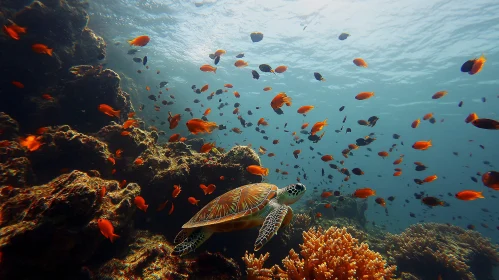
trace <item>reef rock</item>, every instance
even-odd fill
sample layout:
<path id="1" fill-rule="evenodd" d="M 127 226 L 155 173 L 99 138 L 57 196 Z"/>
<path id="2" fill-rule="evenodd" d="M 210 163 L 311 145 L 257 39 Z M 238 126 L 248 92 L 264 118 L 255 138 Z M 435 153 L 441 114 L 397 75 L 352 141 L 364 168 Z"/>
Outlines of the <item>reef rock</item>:
<path id="1" fill-rule="evenodd" d="M 95 177 L 91 177 L 81 171 L 74 171 L 69 174 L 62 175 L 45 185 L 37 186 L 26 189 L 18 189 L 5 196 L 0 197 L 0 213 L 2 218 L 0 222 L 0 252 L 2 252 L 2 261 L 0 265 L 0 278 L 5 279 L 44 278 L 56 275 L 60 276 L 80 268 L 80 266 L 94 255 L 106 250 L 110 242 L 101 234 L 97 224 L 97 219 L 102 218 L 109 220 L 114 226 L 115 233 L 122 236 L 115 241 L 115 245 L 125 241 L 132 227 L 132 221 L 136 207 L 132 204 L 133 198 L 139 194 L 141 188 L 136 184 L 129 184 L 120 190 L 117 181 L 108 181 Z M 106 190 L 105 195 L 101 198 L 101 191 L 104 186 Z"/>

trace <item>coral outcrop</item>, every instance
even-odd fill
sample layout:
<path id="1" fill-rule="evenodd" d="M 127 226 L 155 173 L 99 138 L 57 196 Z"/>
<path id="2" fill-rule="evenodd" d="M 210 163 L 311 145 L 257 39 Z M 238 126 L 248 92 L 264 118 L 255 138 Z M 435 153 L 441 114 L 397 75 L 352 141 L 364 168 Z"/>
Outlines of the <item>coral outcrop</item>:
<path id="1" fill-rule="evenodd" d="M 248 268 L 247 271 L 249 279 L 273 279 L 270 275 L 271 271 L 273 277 L 279 279 L 336 279 L 340 280 L 345 279 L 392 279 L 396 266 L 387 266 L 385 261 L 379 253 L 369 250 L 369 246 L 365 243 L 360 243 L 348 233 L 345 228 L 338 228 L 332 227 L 326 230 L 319 228 L 313 228 L 303 233 L 303 239 L 304 243 L 300 246 L 301 250 L 299 255 L 293 250 L 289 251 L 289 256 L 283 260 L 284 269 L 276 265 L 271 270 L 263 268 L 263 262 L 268 258 L 268 254 L 255 259 L 253 254 L 250 255 L 246 254 L 243 258 Z"/>
<path id="2" fill-rule="evenodd" d="M 385 243 L 389 262 L 397 265 L 399 271 L 412 274 L 422 279 L 436 279 L 439 275 L 444 279 L 455 279 L 470 280 L 491 279 L 493 266 L 499 265 L 499 247 L 476 232 L 451 225 L 432 223 L 412 225 L 402 233 L 397 235 L 388 234 Z"/>
<path id="3" fill-rule="evenodd" d="M 74 171 L 68 174 L 63 174 L 45 185 L 22 189 L 14 189 L 9 195 L 0 197 L 0 213 L 2 217 L 0 227 L 0 249 L 2 256 L 0 275 L 2 279 L 9 279 L 49 274 L 56 272 L 60 275 L 87 261 L 110 242 L 100 233 L 96 219 L 103 218 L 112 222 L 116 233 L 120 235 L 119 243 L 124 241 L 132 228 L 133 213 L 137 210 L 133 204 L 133 198 L 139 194 L 140 188 L 137 184 L 131 183 L 121 189 L 116 181 L 109 181 L 89 176 L 85 173 L 78 171 Z M 35 268 L 35 270 L 27 269 L 21 272 L 18 267 Z M 102 197 L 101 192 L 104 186 L 107 192 Z"/>

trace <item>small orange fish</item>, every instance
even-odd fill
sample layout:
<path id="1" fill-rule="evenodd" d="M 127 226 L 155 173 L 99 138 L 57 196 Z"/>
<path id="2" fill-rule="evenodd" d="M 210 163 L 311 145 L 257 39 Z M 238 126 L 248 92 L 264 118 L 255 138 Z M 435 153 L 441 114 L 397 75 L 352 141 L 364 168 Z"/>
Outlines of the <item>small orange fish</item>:
<path id="1" fill-rule="evenodd" d="M 323 120 L 325 121 L 320 122 L 316 122 L 313 126 L 311 130 L 311 135 L 315 135 L 317 132 L 321 131 L 324 127 L 324 126 L 328 125 L 327 123 L 327 119 Z"/>
<path id="2" fill-rule="evenodd" d="M 216 72 L 217 68 L 210 65 L 209 64 L 205 64 L 200 67 L 200 70 L 204 72 L 212 72 L 216 74 Z"/>
<path id="3" fill-rule="evenodd" d="M 423 120 L 428 120 L 432 118 L 433 117 L 433 113 L 428 113 L 423 116 Z"/>
<path id="4" fill-rule="evenodd" d="M 299 149 L 295 150 L 293 152 L 294 157 L 297 158 L 298 158 L 298 156 L 301 152 L 301 150 Z"/>
<path id="5" fill-rule="evenodd" d="M 203 191 L 205 195 L 211 194 L 215 191 L 216 187 L 216 185 L 212 184 L 210 184 L 207 186 L 203 184 L 200 184 L 200 187 Z"/>
<path id="6" fill-rule="evenodd" d="M 261 126 L 266 126 L 268 125 L 268 121 L 267 123 L 264 118 L 260 118 L 257 123 L 258 126 L 263 125 Z"/>
<path id="7" fill-rule="evenodd" d="M 148 91 L 150 91 L 150 87 L 148 86 L 147 86 L 144 88 Z"/>
<path id="8" fill-rule="evenodd" d="M 321 195 L 322 198 L 326 198 L 332 196 L 333 194 L 333 192 L 329 191 L 323 191 Z"/>
<path id="9" fill-rule="evenodd" d="M 127 181 L 126 180 L 122 180 L 119 185 L 120 190 L 121 189 L 125 187 L 127 183 Z"/>
<path id="10" fill-rule="evenodd" d="M 45 100 L 53 100 L 53 97 L 49 94 L 42 94 L 42 96 L 41 97 Z"/>
<path id="11" fill-rule="evenodd" d="M 233 92 L 235 93 L 233 93 L 236 98 L 240 98 L 240 94 L 236 91 Z"/>
<path id="12" fill-rule="evenodd" d="M 50 56 L 52 56 L 53 49 L 48 48 L 46 45 L 42 44 L 33 44 L 32 46 L 32 50 L 37 53 L 42 54 L 46 54 Z"/>
<path id="13" fill-rule="evenodd" d="M 484 198 L 482 192 L 471 190 L 466 190 L 456 193 L 455 197 L 461 200 L 469 201 L 478 199 L 479 198 Z"/>
<path id="14" fill-rule="evenodd" d="M 172 193 L 172 197 L 175 198 L 180 194 L 181 190 L 181 189 L 180 185 L 174 185 L 174 189 Z"/>
<path id="15" fill-rule="evenodd" d="M 238 107 L 234 109 L 232 113 L 234 114 L 238 114 L 239 112 L 239 108 Z"/>
<path id="16" fill-rule="evenodd" d="M 486 186 L 490 188 L 495 190 L 499 190 L 499 172 L 495 171 L 491 171 L 484 173 L 482 176 L 482 183 Z"/>
<path id="17" fill-rule="evenodd" d="M 242 132 L 239 128 L 235 127 L 231 129 L 233 130 L 232 131 L 238 134 L 241 134 Z"/>
<path id="18" fill-rule="evenodd" d="M 327 162 L 333 160 L 333 156 L 331 155 L 325 155 L 321 157 L 321 160 L 325 162 Z"/>
<path id="19" fill-rule="evenodd" d="M 192 204 L 193 205 L 194 205 L 198 206 L 198 202 L 201 200 L 197 200 L 197 199 L 193 197 L 189 197 L 188 200 L 188 202 Z"/>
<path id="20" fill-rule="evenodd" d="M 113 243 L 116 239 L 120 237 L 114 233 L 114 228 L 111 222 L 105 219 L 100 218 L 97 222 L 101 233 Z"/>
<path id="21" fill-rule="evenodd" d="M 473 75 L 478 73 L 482 70 L 484 63 L 485 65 L 486 60 L 485 56 L 483 54 L 479 57 L 481 58 L 475 59 L 475 60 L 472 67 L 471 71 L 467 72 L 471 75 Z"/>
<path id="22" fill-rule="evenodd" d="M 275 73 L 285 73 L 283 72 L 287 71 L 288 67 L 283 65 L 279 65 L 281 66 L 277 66 L 274 70 Z"/>
<path id="23" fill-rule="evenodd" d="M 446 95 L 447 95 L 448 92 L 446 91 L 439 91 L 435 93 L 432 97 L 432 99 L 438 99 Z"/>
<path id="24" fill-rule="evenodd" d="M 271 91 L 272 89 L 272 87 L 267 87 L 263 88 L 263 91 Z"/>
<path id="25" fill-rule="evenodd" d="M 394 172 L 393 176 L 397 177 L 402 175 L 402 171 L 398 171 Z"/>
<path id="26" fill-rule="evenodd" d="M 319 212 L 317 212 L 315 216 L 317 218 L 323 217 L 321 216 L 323 215 Z"/>
<path id="27" fill-rule="evenodd" d="M 233 88 L 233 85 L 231 84 L 224 84 L 224 87 L 229 88 Z"/>
<path id="28" fill-rule="evenodd" d="M 19 34 L 11 27 L 13 26 L 5 26 L 4 24 L 3 29 L 3 31 L 10 37 L 15 40 L 19 40 L 20 39 Z"/>
<path id="29" fill-rule="evenodd" d="M 98 109 L 105 114 L 112 117 L 116 117 L 119 118 L 120 116 L 120 110 L 115 110 L 110 106 L 106 104 L 100 104 Z"/>
<path id="30" fill-rule="evenodd" d="M 465 120 L 466 123 L 469 123 L 477 119 L 479 119 L 478 115 L 476 113 L 472 113 L 470 114 L 469 114 Z"/>
<path id="31" fill-rule="evenodd" d="M 15 80 L 11 82 L 14 86 L 21 89 L 25 87 L 24 84 L 20 83 L 22 82 L 16 81 Z"/>
<path id="32" fill-rule="evenodd" d="M 134 164 L 137 165 L 142 165 L 144 162 L 145 161 L 141 158 L 139 157 L 135 159 Z"/>
<path id="33" fill-rule="evenodd" d="M 123 152 L 123 150 L 119 149 L 118 148 L 115 152 L 115 154 L 117 158 L 121 158 L 121 156 Z"/>
<path id="34" fill-rule="evenodd" d="M 202 92 L 204 92 L 208 90 L 209 88 L 209 84 L 205 84 L 200 90 Z"/>
<path id="35" fill-rule="evenodd" d="M 141 35 L 143 36 L 139 36 L 127 42 L 131 45 L 137 46 L 141 46 L 142 47 L 147 45 L 150 41 L 150 40 L 149 36 L 145 35 Z"/>
<path id="36" fill-rule="evenodd" d="M 308 127 L 309 123 L 304 123 L 303 125 L 302 123 L 301 129 L 304 129 Z"/>
<path id="37" fill-rule="evenodd" d="M 123 131 L 119 134 L 122 136 L 127 136 L 131 134 L 131 132 L 127 131 Z"/>
<path id="38" fill-rule="evenodd" d="M 274 157 L 275 155 L 275 153 L 270 153 L 269 152 L 268 157 Z"/>
<path id="39" fill-rule="evenodd" d="M 170 129 L 173 129 L 177 127 L 181 118 L 181 115 L 179 114 L 177 114 L 173 116 L 172 115 L 170 111 L 168 114 L 168 119 L 167 119 L 170 125 L 169 126 Z"/>
<path id="40" fill-rule="evenodd" d="M 211 151 L 216 145 L 215 143 L 208 143 L 204 144 L 201 148 L 200 153 L 207 153 Z"/>
<path id="41" fill-rule="evenodd" d="M 285 103 L 287 107 L 292 105 L 292 99 L 285 94 L 284 92 L 280 92 L 275 96 L 271 102 L 271 107 L 275 110 L 281 108 Z"/>
<path id="42" fill-rule="evenodd" d="M 354 197 L 361 198 L 367 198 L 367 197 L 376 195 L 376 192 L 370 188 L 363 188 L 355 190 L 355 191 L 353 195 Z"/>
<path id="43" fill-rule="evenodd" d="M 240 68 L 248 66 L 248 62 L 247 62 L 243 60 L 237 60 L 234 64 L 234 66 Z"/>
<path id="44" fill-rule="evenodd" d="M 378 152 L 378 155 L 383 158 L 390 156 L 389 155 L 389 153 L 385 151 L 380 151 L 382 152 Z"/>
<path id="45" fill-rule="evenodd" d="M 225 179 L 225 177 L 223 175 L 219 177 L 220 181 L 224 181 Z"/>
<path id="46" fill-rule="evenodd" d="M 368 99 L 374 96 L 374 92 L 362 92 L 358 94 L 355 97 L 355 99 L 359 100 L 363 100 Z"/>
<path id="47" fill-rule="evenodd" d="M 359 148 L 356 144 L 350 144 L 348 145 L 349 149 L 355 150 Z"/>
<path id="48" fill-rule="evenodd" d="M 192 134 L 205 133 L 211 133 L 214 129 L 218 127 L 218 125 L 214 122 L 210 122 L 195 118 L 188 121 L 187 121 L 186 125 L 188 129 Z"/>
<path id="49" fill-rule="evenodd" d="M 432 147 L 432 141 L 430 140 L 428 141 L 418 141 L 413 144 L 412 147 L 413 148 L 417 150 L 426 150 L 430 147 Z"/>
<path id="50" fill-rule="evenodd" d="M 254 175 L 268 176 L 269 172 L 269 169 L 267 168 L 262 167 L 258 165 L 251 165 L 246 168 L 246 169 L 248 172 Z"/>
<path id="51" fill-rule="evenodd" d="M 310 105 L 304 105 L 306 106 L 302 106 L 296 111 L 300 114 L 305 114 L 312 110 L 313 108 L 314 110 L 314 106 Z"/>
<path id="52" fill-rule="evenodd" d="M 180 142 L 184 142 L 188 139 L 186 137 L 182 137 L 179 139 Z"/>
<path id="53" fill-rule="evenodd" d="M 100 198 L 103 198 L 105 196 L 106 192 L 106 187 L 104 186 L 102 186 L 100 190 Z"/>
<path id="54" fill-rule="evenodd" d="M 222 49 L 217 50 L 214 54 L 216 56 L 221 56 L 227 53 L 226 52 L 226 51 Z"/>
<path id="55" fill-rule="evenodd" d="M 412 128 L 417 128 L 418 127 L 420 123 L 420 119 L 416 119 L 418 120 L 413 121 L 411 125 Z"/>
<path id="56" fill-rule="evenodd" d="M 130 118 L 134 117 L 136 113 L 135 112 L 131 112 L 129 113 L 128 114 L 129 119 Z"/>
<path id="57" fill-rule="evenodd" d="M 426 184 L 427 183 L 431 182 L 437 179 L 438 178 L 437 175 L 431 175 L 427 177 L 423 180 Z"/>
<path id="58" fill-rule="evenodd" d="M 149 205 L 145 204 L 145 199 L 143 197 L 139 196 L 138 196 L 134 198 L 134 204 L 141 210 L 145 212 L 147 211 L 148 206 Z"/>
<path id="59" fill-rule="evenodd" d="M 353 61 L 353 63 L 357 66 L 365 68 L 369 67 L 368 66 L 368 64 L 363 60 L 365 59 L 359 58 L 355 58 Z"/>
<path id="60" fill-rule="evenodd" d="M 112 157 L 108 157 L 107 160 L 113 165 L 117 164 L 116 163 L 114 158 Z"/>
<path id="61" fill-rule="evenodd" d="M 32 152 L 37 150 L 44 144 L 40 142 L 41 137 L 37 137 L 33 135 L 30 135 L 25 138 L 20 138 L 20 145 L 24 147 L 25 147 L 31 152 Z"/>
<path id="62" fill-rule="evenodd" d="M 209 115 L 211 112 L 211 108 L 207 108 L 203 114 L 205 116 Z"/>
<path id="63" fill-rule="evenodd" d="M 127 129 L 132 126 L 135 127 L 139 127 L 139 124 L 137 120 L 133 119 L 128 119 L 130 120 L 125 121 L 122 127 L 123 129 Z"/>
<path id="64" fill-rule="evenodd" d="M 178 134 L 175 134 L 171 135 L 168 141 L 169 142 L 177 142 L 179 140 L 180 136 L 180 134 L 176 133 Z"/>
<path id="65" fill-rule="evenodd" d="M 331 208 L 332 204 L 330 203 L 326 203 L 324 206 L 324 208 Z M 298 177 L 297 179 L 299 179 Z"/>
<path id="66" fill-rule="evenodd" d="M 172 214 L 174 210 L 174 205 L 172 201 L 172 204 L 168 214 L 171 215 Z"/>
<path id="67" fill-rule="evenodd" d="M 394 161 L 393 164 L 393 165 L 397 165 L 401 163 L 403 160 L 403 159 L 401 156 L 400 158 Z"/>

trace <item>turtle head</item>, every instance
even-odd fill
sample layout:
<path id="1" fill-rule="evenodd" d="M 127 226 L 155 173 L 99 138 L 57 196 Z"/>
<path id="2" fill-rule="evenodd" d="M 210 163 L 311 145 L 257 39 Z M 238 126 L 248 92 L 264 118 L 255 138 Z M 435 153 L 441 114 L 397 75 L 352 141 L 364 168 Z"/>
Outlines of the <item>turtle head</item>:
<path id="1" fill-rule="evenodd" d="M 283 204 L 289 205 L 294 203 L 302 197 L 306 190 L 306 186 L 300 183 L 294 183 L 296 184 L 291 184 L 287 186 L 282 189 L 281 190 L 278 195 L 278 201 Z"/>

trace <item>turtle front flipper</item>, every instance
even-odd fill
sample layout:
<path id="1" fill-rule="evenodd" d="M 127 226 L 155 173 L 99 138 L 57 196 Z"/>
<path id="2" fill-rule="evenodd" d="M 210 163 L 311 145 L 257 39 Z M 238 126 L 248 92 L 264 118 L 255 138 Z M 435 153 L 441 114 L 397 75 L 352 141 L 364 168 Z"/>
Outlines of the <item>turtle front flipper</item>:
<path id="1" fill-rule="evenodd" d="M 272 209 L 265 219 L 262 226 L 259 231 L 259 234 L 256 240 L 254 247 L 254 251 L 258 251 L 260 249 L 276 234 L 282 223 L 287 214 L 291 209 L 288 205 L 282 205 L 275 203 L 270 203 L 272 208 Z"/>
<path id="2" fill-rule="evenodd" d="M 197 228 L 193 230 L 190 229 L 183 230 L 178 234 L 188 234 L 190 230 L 190 234 L 179 244 L 175 246 L 171 254 L 172 255 L 182 256 L 191 252 L 192 252 L 204 242 L 212 235 L 212 231 L 208 230 L 204 227 L 200 227 L 202 228 Z M 179 236 L 177 234 L 176 241 Z"/>

